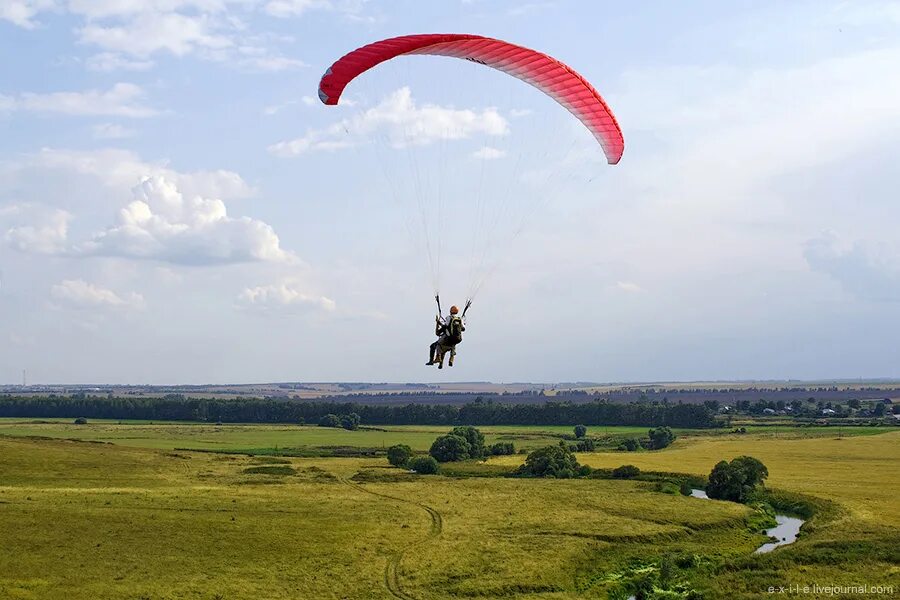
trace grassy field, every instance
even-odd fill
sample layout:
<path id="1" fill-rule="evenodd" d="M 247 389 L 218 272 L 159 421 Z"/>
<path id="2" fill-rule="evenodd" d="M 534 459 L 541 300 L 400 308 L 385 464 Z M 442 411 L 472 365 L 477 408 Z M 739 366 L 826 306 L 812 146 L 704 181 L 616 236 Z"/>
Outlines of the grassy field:
<path id="1" fill-rule="evenodd" d="M 418 451 L 427 451 L 436 436 L 448 432 L 449 426 L 380 426 L 353 431 L 307 425 L 224 424 L 220 425 L 179 422 L 157 422 L 92 420 L 86 425 L 74 425 L 71 419 L 8 419 L 0 419 L 0 436 L 31 436 L 106 442 L 142 448 L 208 450 L 234 452 L 257 452 L 277 449 L 288 454 L 293 449 L 361 448 L 382 450 L 394 444 L 406 444 Z M 488 444 L 500 441 L 512 441 L 517 448 L 531 449 L 555 443 L 564 435 L 571 435 L 573 429 L 568 426 L 481 426 Z M 892 429 L 883 427 L 818 427 L 802 428 L 783 426 L 749 426 L 750 432 L 774 438 L 802 438 L 840 435 L 846 437 L 882 433 Z M 614 445 L 619 438 L 646 436 L 647 427 L 599 426 L 589 428 L 589 434 L 601 440 L 608 439 Z M 675 429 L 676 433 L 683 438 L 733 435 L 727 429 L 707 430 Z"/>
<path id="2" fill-rule="evenodd" d="M 6 420 L 0 424 L 0 598 L 74 600 L 104 598 L 137 600 L 287 598 L 621 598 L 625 582 L 659 570 L 664 556 L 675 561 L 672 579 L 708 598 L 763 598 L 769 585 L 862 584 L 900 585 L 900 433 L 838 438 L 804 428 L 791 437 L 764 432 L 735 435 L 705 433 L 681 436 L 671 448 L 656 452 L 579 454 L 580 462 L 603 468 L 631 462 L 643 469 L 706 474 L 717 461 L 746 453 L 758 457 L 769 467 L 769 486 L 802 495 L 818 509 L 798 542 L 763 557 L 751 553 L 765 538 L 747 526 L 753 511 L 740 505 L 661 494 L 646 482 L 602 480 L 538 480 L 418 476 L 388 467 L 383 458 L 283 458 L 172 450 L 187 446 L 221 449 L 299 445 L 368 444 L 375 434 L 424 449 L 444 427 L 390 427 L 383 431 L 348 432 L 314 427 L 238 426 L 96 422 L 84 427 L 61 423 L 31 424 Z M 536 445 L 556 442 L 569 428 L 487 427 L 488 440 L 520 435 Z M 515 466 L 522 456 L 494 458 L 490 464 Z M 643 427 L 614 433 L 642 434 Z M 835 597 L 826 593 L 804 597 Z"/>
<path id="3" fill-rule="evenodd" d="M 566 481 L 417 477 L 384 467 L 384 460 L 344 459 L 278 459 L 159 451 L 71 441 L 3 438 L 0 444 L 0 529 L 4 532 L 0 566 L 0 598 L 153 598 L 444 598 L 450 595 L 492 597 L 569 598 L 587 594 L 602 597 L 611 584 L 597 568 L 623 568 L 629 559 L 669 545 L 725 556 L 748 554 L 763 538 L 744 527 L 745 507 L 658 494 L 641 483 L 585 480 Z M 360 484 L 353 479 L 360 471 L 369 477 L 400 476 L 399 480 Z M 273 468 L 291 475 L 260 474 Z"/>

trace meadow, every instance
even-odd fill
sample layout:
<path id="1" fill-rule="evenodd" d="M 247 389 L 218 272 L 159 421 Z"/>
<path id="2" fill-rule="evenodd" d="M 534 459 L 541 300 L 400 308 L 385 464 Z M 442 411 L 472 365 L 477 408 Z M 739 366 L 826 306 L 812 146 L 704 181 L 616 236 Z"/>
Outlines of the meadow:
<path id="1" fill-rule="evenodd" d="M 418 476 L 388 466 L 384 458 L 284 457 L 175 450 L 184 446 L 207 450 L 341 445 L 368 448 L 401 441 L 423 451 L 444 427 L 406 426 L 352 432 L 314 427 L 94 422 L 82 427 L 65 422 L 32 423 L 0 421 L 0 598 L 242 599 L 247 598 L 623 598 L 629 580 L 660 571 L 665 560 L 674 561 L 669 577 L 706 598 L 761 598 L 769 585 L 861 583 L 900 585 L 900 432 L 837 438 L 834 430 L 793 432 L 794 436 L 764 432 L 733 436 L 717 432 L 690 432 L 666 450 L 651 452 L 600 452 L 579 454 L 580 462 L 601 468 L 631 463 L 644 469 L 705 475 L 717 461 L 746 453 L 762 459 L 770 470 L 769 486 L 816 509 L 799 541 L 763 557 L 751 554 L 766 538 L 750 526 L 754 513 L 743 505 L 659 493 L 651 482 L 596 479 L 548 480 L 483 477 Z M 568 427 L 484 427 L 489 442 L 516 435 L 516 445 L 556 443 Z M 643 428 L 592 428 L 592 435 L 639 435 Z M 509 469 L 524 459 L 518 455 L 491 459 L 488 464 Z"/>

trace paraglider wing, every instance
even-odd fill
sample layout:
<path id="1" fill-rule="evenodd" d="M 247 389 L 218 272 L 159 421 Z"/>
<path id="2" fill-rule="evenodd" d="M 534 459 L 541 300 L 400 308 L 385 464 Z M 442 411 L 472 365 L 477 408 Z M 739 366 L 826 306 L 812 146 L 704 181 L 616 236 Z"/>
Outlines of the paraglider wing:
<path id="1" fill-rule="evenodd" d="M 321 79 L 318 93 L 322 102 L 328 105 L 337 104 L 344 89 L 355 77 L 381 63 L 401 55 L 420 54 L 445 56 L 466 59 L 507 73 L 532 85 L 551 97 L 568 110 L 582 122 L 600 143 L 610 164 L 618 163 L 624 151 L 624 142 L 621 130 L 612 112 L 597 91 L 579 74 L 563 63 L 543 53 L 496 39 L 466 34 L 421 34 L 397 37 L 376 42 L 354 50 L 337 61 L 328 69 Z"/>

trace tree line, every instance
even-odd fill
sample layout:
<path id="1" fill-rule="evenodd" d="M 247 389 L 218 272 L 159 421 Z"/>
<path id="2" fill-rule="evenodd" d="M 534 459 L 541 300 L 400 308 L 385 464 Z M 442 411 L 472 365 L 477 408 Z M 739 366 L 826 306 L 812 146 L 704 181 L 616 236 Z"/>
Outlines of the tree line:
<path id="1" fill-rule="evenodd" d="M 702 405 L 686 404 L 621 404 L 598 401 L 579 403 L 549 401 L 539 404 L 507 404 L 477 400 L 461 405 L 408 404 L 404 405 L 369 404 L 357 402 L 280 400 L 271 398 L 203 399 L 174 394 L 162 397 L 30 396 L 0 396 L 0 417 L 49 418 L 74 418 L 78 417 L 111 419 L 166 420 L 236 423 L 316 423 L 329 413 L 339 417 L 355 413 L 365 425 L 571 425 L 605 425 L 662 426 L 696 428 L 715 427 L 714 411 Z"/>

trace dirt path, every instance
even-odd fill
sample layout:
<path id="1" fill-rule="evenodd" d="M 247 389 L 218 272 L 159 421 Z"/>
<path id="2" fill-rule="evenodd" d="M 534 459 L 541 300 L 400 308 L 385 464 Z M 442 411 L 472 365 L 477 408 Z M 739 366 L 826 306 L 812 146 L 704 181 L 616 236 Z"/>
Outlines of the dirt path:
<path id="1" fill-rule="evenodd" d="M 406 551 L 435 539 L 442 534 L 443 522 L 440 513 L 432 507 L 413 501 L 373 491 L 361 485 L 346 479 L 340 478 L 342 482 L 362 492 L 382 498 L 413 505 L 427 511 L 431 521 L 429 531 L 426 537 L 404 549 L 393 552 L 389 558 L 384 571 L 384 583 L 389 592 L 396 598 L 403 600 L 416 600 L 413 596 L 403 591 L 400 580 L 399 573 L 400 564 Z"/>

